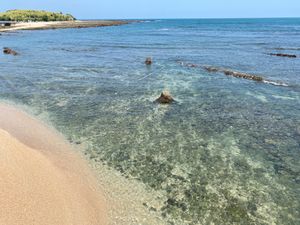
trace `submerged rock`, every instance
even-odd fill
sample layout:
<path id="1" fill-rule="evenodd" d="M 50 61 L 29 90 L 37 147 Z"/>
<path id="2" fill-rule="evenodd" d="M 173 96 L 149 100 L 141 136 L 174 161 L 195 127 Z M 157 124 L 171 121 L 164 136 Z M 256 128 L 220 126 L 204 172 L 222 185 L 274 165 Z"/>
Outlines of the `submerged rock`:
<path id="1" fill-rule="evenodd" d="M 190 63 L 188 63 L 186 64 L 184 65 L 188 67 L 194 68 L 198 67 L 198 65 Z"/>
<path id="2" fill-rule="evenodd" d="M 152 63 L 152 58 L 151 57 L 147 57 L 145 61 L 146 66 L 147 65 L 151 65 Z"/>
<path id="3" fill-rule="evenodd" d="M 209 72 L 217 72 L 221 70 L 215 67 L 209 66 L 204 66 L 203 68 Z"/>
<path id="4" fill-rule="evenodd" d="M 193 68 L 195 68 L 199 67 L 199 65 L 192 63 L 187 63 L 180 60 L 176 60 L 176 62 L 182 66 Z"/>
<path id="5" fill-rule="evenodd" d="M 169 104 L 175 101 L 168 91 L 163 91 L 158 99 L 155 100 L 155 102 L 162 104 Z"/>
<path id="6" fill-rule="evenodd" d="M 17 55 L 19 54 L 15 51 L 9 48 L 5 47 L 3 49 L 3 53 L 6 54 Z"/>
<path id="7" fill-rule="evenodd" d="M 293 54 L 291 54 L 277 53 L 271 53 L 268 55 L 281 57 L 296 58 L 297 56 Z"/>

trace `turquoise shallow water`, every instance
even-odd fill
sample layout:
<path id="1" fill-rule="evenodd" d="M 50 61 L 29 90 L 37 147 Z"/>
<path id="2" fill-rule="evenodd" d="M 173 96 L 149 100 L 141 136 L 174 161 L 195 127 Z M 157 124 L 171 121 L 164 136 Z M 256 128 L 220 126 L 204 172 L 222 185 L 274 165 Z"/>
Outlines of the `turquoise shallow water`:
<path id="1" fill-rule="evenodd" d="M 65 134 L 71 141 L 84 143 L 87 147 L 84 152 L 93 160 L 110 166 L 123 173 L 125 177 L 132 177 L 163 193 L 166 197 L 164 205 L 157 209 L 166 221 L 190 224 L 300 224 L 300 58 L 300 19 L 229 19 L 225 20 L 156 20 L 116 27 L 34 31 L 25 31 L 0 35 L 0 47 L 10 47 L 21 53 L 18 57 L 0 55 L 0 98 L 31 107 L 37 115 L 47 117 L 55 127 Z M 220 73 L 209 73 L 198 67 L 192 68 L 181 65 L 188 63 L 216 66 L 252 74 L 257 74 L 269 80 L 287 83 L 288 87 L 275 86 L 227 76 Z M 169 90 L 177 101 L 175 105 L 163 106 L 152 103 L 165 88 Z M 277 52 L 296 54 L 296 59 L 276 57 L 267 54 Z M 155 63 L 147 68 L 143 62 L 147 56 L 152 56 Z"/>

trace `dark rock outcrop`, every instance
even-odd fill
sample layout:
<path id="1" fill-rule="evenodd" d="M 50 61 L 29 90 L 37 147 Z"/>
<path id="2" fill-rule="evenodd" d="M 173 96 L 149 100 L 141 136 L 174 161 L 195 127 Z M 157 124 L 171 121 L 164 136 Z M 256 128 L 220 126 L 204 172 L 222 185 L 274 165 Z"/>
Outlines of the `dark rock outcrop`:
<path id="1" fill-rule="evenodd" d="M 291 54 L 277 53 L 271 53 L 268 55 L 281 57 L 296 58 L 297 56 L 293 54 Z"/>
<path id="2" fill-rule="evenodd" d="M 151 65 L 152 63 L 152 58 L 151 57 L 147 57 L 145 61 L 146 66 L 147 65 Z"/>
<path id="3" fill-rule="evenodd" d="M 14 55 L 18 55 L 19 54 L 15 51 L 9 48 L 5 47 L 3 49 L 3 53 L 6 54 L 10 54 L 16 56 Z"/>
<path id="4" fill-rule="evenodd" d="M 155 100 L 155 102 L 162 104 L 169 104 L 174 102 L 175 101 L 168 91 L 163 91 L 158 99 Z"/>

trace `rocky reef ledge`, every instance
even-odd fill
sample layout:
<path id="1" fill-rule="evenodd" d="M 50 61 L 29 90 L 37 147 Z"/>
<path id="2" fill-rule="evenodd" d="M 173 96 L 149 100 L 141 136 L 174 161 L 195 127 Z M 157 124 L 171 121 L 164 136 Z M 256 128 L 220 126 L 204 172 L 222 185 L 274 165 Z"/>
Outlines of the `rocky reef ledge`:
<path id="1" fill-rule="evenodd" d="M 0 28 L 0 32 L 14 31 L 17 30 L 36 30 L 55 29 L 78 28 L 88 28 L 95 27 L 112 26 L 123 25 L 129 23 L 133 21 L 123 20 L 77 20 L 75 21 L 66 21 L 44 22 L 19 22 L 9 27 Z"/>
<path id="2" fill-rule="evenodd" d="M 222 68 L 210 66 L 203 66 L 202 68 L 206 70 L 207 72 L 212 73 L 224 73 L 224 75 L 228 76 L 232 76 L 237 78 L 241 78 L 255 81 L 260 82 L 267 84 L 270 84 L 276 86 L 289 87 L 289 85 L 283 82 L 279 81 L 274 81 L 266 79 L 261 76 L 250 74 L 240 72 Z"/>
<path id="3" fill-rule="evenodd" d="M 243 78 L 245 79 L 257 81 L 262 82 L 263 80 L 264 79 L 260 76 L 244 73 L 239 72 L 227 69 L 220 68 L 209 66 L 203 66 L 203 68 L 209 72 L 221 72 L 225 74 L 227 76 L 231 76 L 239 78 Z"/>
<path id="4" fill-rule="evenodd" d="M 257 75 L 250 74 L 233 70 L 220 67 L 211 66 L 207 65 L 199 65 L 191 63 L 187 63 L 179 60 L 175 61 L 182 66 L 192 68 L 200 68 L 210 73 L 222 73 L 227 76 L 231 76 L 236 78 L 240 78 L 244 79 L 251 80 L 262 83 L 269 84 L 276 86 L 289 87 L 290 85 L 286 83 L 279 81 L 274 81 L 266 79 L 264 77 Z"/>

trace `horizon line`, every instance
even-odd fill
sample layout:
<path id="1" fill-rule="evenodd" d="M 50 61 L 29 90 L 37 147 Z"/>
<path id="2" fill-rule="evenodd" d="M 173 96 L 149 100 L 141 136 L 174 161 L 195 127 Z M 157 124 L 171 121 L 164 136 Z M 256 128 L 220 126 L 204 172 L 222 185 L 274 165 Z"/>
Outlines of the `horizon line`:
<path id="1" fill-rule="evenodd" d="M 183 18 L 185 17 L 179 18 L 102 18 L 92 19 L 82 18 L 78 18 L 78 20 L 177 20 L 181 19 L 182 20 L 199 19 L 300 19 L 300 17 L 291 17 L 285 16 L 287 17 L 208 17 L 192 18 L 194 17 L 188 18 Z"/>

